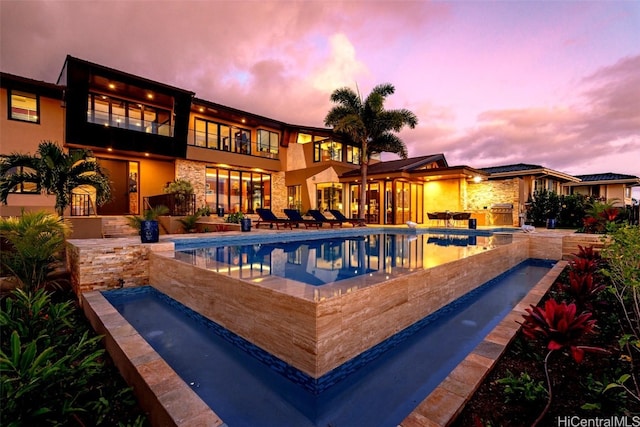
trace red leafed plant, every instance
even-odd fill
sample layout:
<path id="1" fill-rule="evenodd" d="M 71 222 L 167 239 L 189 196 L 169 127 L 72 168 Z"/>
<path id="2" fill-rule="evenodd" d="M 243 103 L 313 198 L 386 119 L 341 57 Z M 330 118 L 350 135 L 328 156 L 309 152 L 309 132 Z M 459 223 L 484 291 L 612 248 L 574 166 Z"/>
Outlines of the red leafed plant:
<path id="1" fill-rule="evenodd" d="M 602 260 L 602 256 L 601 256 L 600 252 L 595 251 L 594 247 L 593 245 L 584 247 L 580 245 L 578 245 L 578 253 L 574 253 L 573 256 L 578 258 L 582 258 L 596 260 Z"/>
<path id="2" fill-rule="evenodd" d="M 532 339 L 543 338 L 548 340 L 547 349 L 552 350 L 559 350 L 568 347 L 575 361 L 581 363 L 586 348 L 588 350 L 592 348 L 574 345 L 577 340 L 587 334 L 594 332 L 596 320 L 591 319 L 591 312 L 583 312 L 577 315 L 577 308 L 576 304 L 559 303 L 553 299 L 548 299 L 543 307 L 533 307 L 526 310 L 528 314 L 523 316 L 525 320 L 522 324 L 524 335 Z"/>
<path id="3" fill-rule="evenodd" d="M 607 352 L 603 349 L 576 345 L 578 340 L 584 336 L 594 332 L 596 321 L 591 318 L 591 313 L 586 311 L 578 314 L 576 304 L 559 303 L 553 299 L 548 299 L 543 307 L 532 306 L 526 310 L 528 314 L 523 316 L 522 330 L 525 336 L 532 339 L 542 338 L 546 340 L 548 352 L 544 360 L 544 367 L 548 389 L 548 400 L 547 404 L 542 412 L 533 424 L 535 427 L 543 419 L 551 404 L 552 398 L 552 392 L 548 369 L 548 358 L 556 350 L 568 348 L 574 360 L 578 363 L 582 362 L 585 351 L 594 351 Z"/>
<path id="4" fill-rule="evenodd" d="M 592 304 L 598 299 L 600 292 L 606 289 L 606 285 L 593 273 L 587 270 L 570 270 L 568 274 L 568 283 L 560 284 L 560 288 L 575 302 L 577 308 L 586 309 L 592 308 Z"/>

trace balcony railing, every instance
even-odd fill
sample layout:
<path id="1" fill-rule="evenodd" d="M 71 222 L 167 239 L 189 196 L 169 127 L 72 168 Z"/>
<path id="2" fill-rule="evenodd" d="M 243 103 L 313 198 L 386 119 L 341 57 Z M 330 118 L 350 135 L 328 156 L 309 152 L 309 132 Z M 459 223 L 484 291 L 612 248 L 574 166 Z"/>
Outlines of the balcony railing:
<path id="1" fill-rule="evenodd" d="M 195 194 L 191 194 L 187 195 L 183 194 L 175 194 L 165 194 L 147 197 L 144 198 L 143 202 L 144 210 L 151 209 L 163 205 L 169 209 L 168 215 L 175 216 L 179 216 L 194 215 L 196 211 L 196 198 Z"/>
<path id="2" fill-rule="evenodd" d="M 189 145 L 215 150 L 273 159 L 278 159 L 279 155 L 278 150 L 263 144 L 259 144 L 255 141 L 229 139 L 228 137 L 223 137 L 218 145 L 218 141 L 213 142 L 209 140 L 207 146 L 207 133 L 191 130 L 190 129 Z"/>
<path id="3" fill-rule="evenodd" d="M 125 129 L 140 132 L 172 137 L 173 135 L 173 126 L 167 123 L 160 123 L 156 121 L 152 121 L 134 118 L 97 111 L 93 111 L 89 110 L 87 116 L 87 122 L 102 125 L 108 127 L 112 127 Z"/>

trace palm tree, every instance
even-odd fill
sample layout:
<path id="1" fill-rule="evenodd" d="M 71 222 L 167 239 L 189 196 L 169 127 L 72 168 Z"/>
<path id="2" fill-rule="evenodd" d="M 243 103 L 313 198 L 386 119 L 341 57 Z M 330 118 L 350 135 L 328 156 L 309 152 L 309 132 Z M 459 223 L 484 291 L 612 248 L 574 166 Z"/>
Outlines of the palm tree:
<path id="1" fill-rule="evenodd" d="M 111 187 L 107 172 L 100 167 L 91 151 L 83 149 L 70 151 L 67 155 L 58 144 L 50 141 L 44 141 L 39 144 L 36 155 L 31 155 L 16 153 L 0 158 L 0 202 L 7 204 L 7 198 L 18 185 L 28 183 L 36 185 L 39 190 L 44 190 L 55 195 L 56 199 L 55 208 L 61 217 L 64 210 L 70 203 L 71 191 L 80 186 L 88 185 L 96 189 L 96 204 L 100 206 L 111 199 Z"/>
<path id="2" fill-rule="evenodd" d="M 399 132 L 405 125 L 415 129 L 418 121 L 414 113 L 406 109 L 384 110 L 384 102 L 388 96 L 395 92 L 394 86 L 388 83 L 376 86 L 363 102 L 360 94 L 347 87 L 336 89 L 331 95 L 331 101 L 336 105 L 330 110 L 325 118 L 325 125 L 333 127 L 334 131 L 345 136 L 353 143 L 361 147 L 361 184 L 359 210 L 360 219 L 364 216 L 366 202 L 365 198 L 368 166 L 372 153 L 390 152 L 397 154 L 403 159 L 407 158 L 407 150 L 405 144 L 394 132 Z"/>

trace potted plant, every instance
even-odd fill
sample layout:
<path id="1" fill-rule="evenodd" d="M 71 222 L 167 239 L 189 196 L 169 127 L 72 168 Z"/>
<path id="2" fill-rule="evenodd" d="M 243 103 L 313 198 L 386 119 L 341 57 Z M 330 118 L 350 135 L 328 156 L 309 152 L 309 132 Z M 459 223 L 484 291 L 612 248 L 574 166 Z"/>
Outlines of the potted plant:
<path id="1" fill-rule="evenodd" d="M 144 211 L 143 216 L 133 216 L 127 217 L 130 226 L 138 230 L 141 237 L 141 243 L 154 243 L 159 241 L 159 232 L 158 217 L 166 214 L 170 211 L 165 205 L 159 205 Z"/>

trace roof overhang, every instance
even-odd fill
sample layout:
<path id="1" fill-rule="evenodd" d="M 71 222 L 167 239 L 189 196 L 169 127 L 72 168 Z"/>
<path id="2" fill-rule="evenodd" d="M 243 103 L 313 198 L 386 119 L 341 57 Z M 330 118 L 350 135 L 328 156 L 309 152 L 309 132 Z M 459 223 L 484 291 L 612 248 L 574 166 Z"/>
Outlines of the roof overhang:
<path id="1" fill-rule="evenodd" d="M 628 178 L 626 179 L 598 180 L 592 181 L 584 181 L 564 183 L 563 186 L 570 187 L 588 186 L 599 185 L 604 185 L 621 184 L 627 187 L 631 187 L 640 186 L 640 178 Z"/>
<path id="2" fill-rule="evenodd" d="M 536 178 L 548 177 L 552 177 L 557 179 L 561 181 L 570 182 L 580 182 L 580 179 L 568 174 L 554 170 L 546 168 L 536 168 L 538 169 L 533 169 L 514 171 L 494 173 L 490 174 L 489 179 L 494 179 L 515 178 L 527 176 L 533 176 Z"/>

